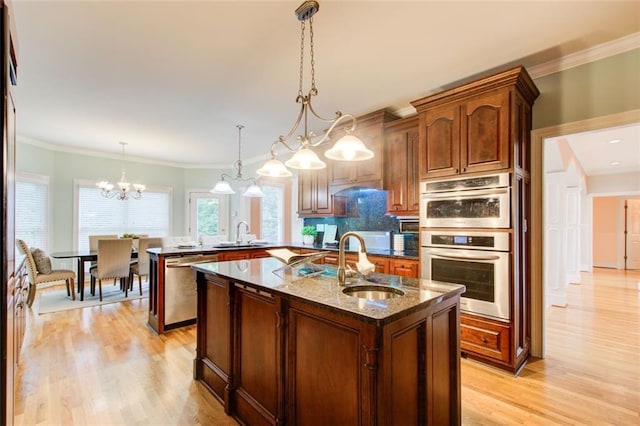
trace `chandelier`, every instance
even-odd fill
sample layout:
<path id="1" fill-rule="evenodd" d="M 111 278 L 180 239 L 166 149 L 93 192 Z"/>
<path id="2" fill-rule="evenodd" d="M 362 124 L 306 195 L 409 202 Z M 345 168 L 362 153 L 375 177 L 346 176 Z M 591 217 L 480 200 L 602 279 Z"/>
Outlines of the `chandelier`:
<path id="1" fill-rule="evenodd" d="M 233 177 L 223 173 L 221 178 L 210 192 L 214 194 L 234 194 L 235 192 L 231 187 L 228 181 L 224 180 L 226 178 L 242 182 L 251 181 L 253 182 L 242 195 L 248 197 L 263 197 L 263 192 L 257 184 L 255 178 L 250 177 L 248 178 L 242 178 L 242 171 L 241 148 L 241 132 L 244 127 L 243 125 L 237 125 L 238 131 L 238 159 L 234 166 L 237 170 L 237 175 Z"/>
<path id="2" fill-rule="evenodd" d="M 96 183 L 96 186 L 101 189 L 101 195 L 107 198 L 115 198 L 119 200 L 126 200 L 130 198 L 139 199 L 142 197 L 142 192 L 146 189 L 145 185 L 139 184 L 132 184 L 127 181 L 125 168 L 124 164 L 125 158 L 124 150 L 127 143 L 123 142 L 118 142 L 122 147 L 122 163 L 120 179 L 116 184 L 118 189 L 114 190 L 115 186 L 107 181 L 101 181 Z"/>
<path id="3" fill-rule="evenodd" d="M 319 9 L 319 4 L 315 1 L 305 1 L 294 11 L 301 24 L 301 36 L 299 86 L 296 103 L 300 104 L 300 111 L 292 128 L 286 135 L 282 135 L 272 144 L 270 150 L 271 158 L 256 172 L 262 176 L 285 177 L 293 175 L 286 167 L 307 170 L 326 168 L 326 165 L 311 148 L 316 147 L 326 141 L 333 130 L 342 123 L 351 125 L 342 129 L 346 134 L 336 142 L 334 146 L 325 152 L 326 157 L 333 160 L 346 161 L 358 161 L 370 159 L 374 156 L 373 152 L 367 148 L 361 140 L 352 134 L 357 124 L 354 116 L 337 111 L 333 119 L 326 119 L 317 114 L 311 103 L 312 97 L 318 94 L 315 82 L 315 74 L 313 16 Z M 307 20 L 309 24 L 309 42 L 311 78 L 311 88 L 307 94 L 303 95 L 303 73 L 306 24 Z M 327 130 L 320 134 L 308 130 L 309 113 L 318 120 L 330 124 Z M 279 143 L 295 154 L 283 164 L 276 156 L 275 150 Z M 293 146 L 286 142 L 296 131 L 302 122 L 304 129 L 304 133 L 295 137 L 297 143 Z"/>

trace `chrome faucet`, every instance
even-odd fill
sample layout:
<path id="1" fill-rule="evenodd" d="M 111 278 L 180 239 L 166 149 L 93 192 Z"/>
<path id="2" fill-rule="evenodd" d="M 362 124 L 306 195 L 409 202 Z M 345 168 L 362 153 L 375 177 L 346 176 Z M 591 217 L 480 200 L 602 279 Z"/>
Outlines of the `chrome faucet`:
<path id="1" fill-rule="evenodd" d="M 345 251 L 345 244 L 349 236 L 353 236 L 360 242 L 360 246 L 358 258 L 358 262 L 356 264 L 358 271 L 364 275 L 367 275 L 375 270 L 375 266 L 368 259 L 366 255 L 366 246 L 363 237 L 359 234 L 350 230 L 342 235 L 339 242 L 339 254 L 337 276 L 339 286 L 346 286 L 347 279 L 356 276 L 357 272 L 346 266 Z"/>
<path id="2" fill-rule="evenodd" d="M 240 244 L 242 242 L 240 232 L 240 225 L 243 224 L 245 225 L 245 230 L 246 228 L 245 234 L 248 234 L 249 232 L 249 227 L 248 223 L 244 221 L 240 221 L 239 223 L 238 221 L 236 232 L 236 244 Z"/>

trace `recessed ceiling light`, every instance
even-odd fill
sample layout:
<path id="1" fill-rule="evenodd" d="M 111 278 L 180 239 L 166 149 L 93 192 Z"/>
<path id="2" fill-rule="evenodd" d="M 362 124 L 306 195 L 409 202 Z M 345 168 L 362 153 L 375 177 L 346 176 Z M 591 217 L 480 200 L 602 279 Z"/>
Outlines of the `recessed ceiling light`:
<path id="1" fill-rule="evenodd" d="M 609 140 L 608 143 L 610 144 L 614 144 L 622 142 L 622 139 L 612 139 L 614 140 Z"/>
<path id="2" fill-rule="evenodd" d="M 618 166 L 622 163 L 618 161 L 614 161 L 609 164 L 612 166 Z"/>

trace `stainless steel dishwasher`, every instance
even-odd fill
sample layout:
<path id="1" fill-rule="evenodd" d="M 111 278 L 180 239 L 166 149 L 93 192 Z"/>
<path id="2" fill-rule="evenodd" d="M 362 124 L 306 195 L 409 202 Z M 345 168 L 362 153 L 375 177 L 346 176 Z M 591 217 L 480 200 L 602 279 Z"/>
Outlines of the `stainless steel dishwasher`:
<path id="1" fill-rule="evenodd" d="M 164 319 L 165 329 L 178 327 L 188 322 L 193 323 L 197 315 L 197 297 L 195 277 L 195 272 L 190 265 L 217 261 L 217 255 L 191 255 L 180 257 L 168 257 L 165 259 L 164 302 Z"/>

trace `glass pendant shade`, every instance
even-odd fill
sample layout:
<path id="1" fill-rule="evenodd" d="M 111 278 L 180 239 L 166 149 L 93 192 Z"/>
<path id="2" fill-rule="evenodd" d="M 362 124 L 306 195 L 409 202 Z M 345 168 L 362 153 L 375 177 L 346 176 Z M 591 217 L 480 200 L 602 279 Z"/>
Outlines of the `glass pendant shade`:
<path id="1" fill-rule="evenodd" d="M 323 162 L 317 155 L 317 154 L 310 149 L 305 147 L 296 151 L 292 158 L 285 162 L 286 166 L 291 168 L 305 170 L 311 170 L 322 169 L 326 167 L 326 163 Z"/>
<path id="2" fill-rule="evenodd" d="M 245 192 L 242 195 L 246 197 L 264 197 L 264 194 L 259 186 L 254 183 L 253 184 L 249 186 Z"/>
<path id="3" fill-rule="evenodd" d="M 293 174 L 286 168 L 282 162 L 274 158 L 272 158 L 265 163 L 261 168 L 256 171 L 256 173 L 263 176 L 278 177 L 289 177 Z"/>
<path id="4" fill-rule="evenodd" d="M 326 157 L 333 160 L 346 161 L 360 161 L 369 159 L 374 157 L 374 154 L 371 150 L 367 149 L 363 142 L 355 136 L 351 134 L 348 134 L 338 140 L 333 147 L 325 152 Z"/>
<path id="5" fill-rule="evenodd" d="M 218 181 L 214 187 L 214 188 L 210 190 L 211 193 L 216 194 L 234 194 L 235 192 L 231 187 L 228 182 L 223 179 L 219 181 Z"/>

